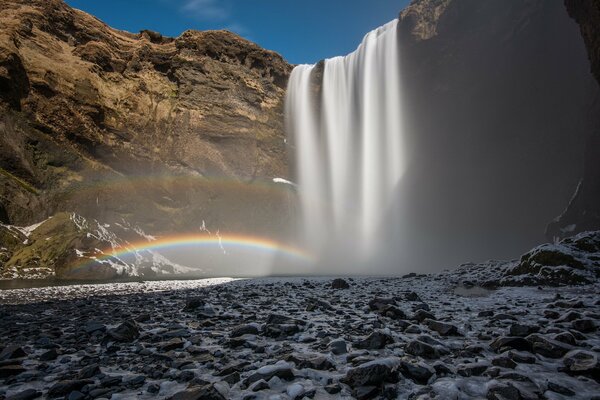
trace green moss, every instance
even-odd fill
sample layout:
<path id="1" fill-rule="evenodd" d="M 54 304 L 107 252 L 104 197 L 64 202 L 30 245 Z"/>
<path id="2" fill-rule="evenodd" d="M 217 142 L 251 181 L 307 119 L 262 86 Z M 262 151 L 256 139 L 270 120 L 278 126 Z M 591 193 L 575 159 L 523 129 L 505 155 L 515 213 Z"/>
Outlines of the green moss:
<path id="1" fill-rule="evenodd" d="M 25 181 L 19 178 L 7 171 L 1 168 L 0 169 L 0 175 L 2 175 L 13 181 L 19 185 L 21 187 L 27 191 L 28 191 L 34 194 L 39 194 L 39 191 L 35 188 Z"/>

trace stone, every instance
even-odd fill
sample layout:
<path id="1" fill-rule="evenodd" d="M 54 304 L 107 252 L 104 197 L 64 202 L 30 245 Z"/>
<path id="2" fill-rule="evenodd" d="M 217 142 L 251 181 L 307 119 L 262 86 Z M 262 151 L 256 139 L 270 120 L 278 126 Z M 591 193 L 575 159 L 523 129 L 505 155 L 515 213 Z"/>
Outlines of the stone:
<path id="1" fill-rule="evenodd" d="M 565 344 L 560 342 L 537 334 L 532 334 L 534 335 L 530 335 L 526 338 L 532 345 L 532 352 L 550 358 L 561 358 L 572 349 L 572 346 Z"/>
<path id="2" fill-rule="evenodd" d="M 342 388 L 339 384 L 329 384 L 324 387 L 324 390 L 328 393 L 332 395 L 336 394 L 341 392 Z"/>
<path id="3" fill-rule="evenodd" d="M 357 388 L 363 386 L 377 386 L 385 382 L 394 383 L 398 381 L 398 367 L 400 364 L 400 359 L 393 357 L 378 359 L 365 363 L 353 368 L 349 369 L 342 381 L 344 383 L 353 388 Z"/>
<path id="4" fill-rule="evenodd" d="M 27 353 L 19 346 L 15 345 L 7 345 L 0 353 L 0 361 L 1 361 L 20 358 L 27 357 Z"/>
<path id="5" fill-rule="evenodd" d="M 519 337 L 524 337 L 536 332 L 539 331 L 539 327 L 531 326 L 532 325 L 520 324 L 516 323 L 511 325 L 509 332 L 510 336 Z"/>
<path id="6" fill-rule="evenodd" d="M 572 328 L 576 330 L 577 331 L 584 333 L 590 333 L 595 331 L 596 330 L 596 326 L 593 320 L 589 319 L 577 319 L 579 320 L 574 320 L 572 323 Z"/>
<path id="7" fill-rule="evenodd" d="M 182 349 L 185 345 L 185 341 L 180 338 L 174 338 L 170 340 L 159 344 L 158 347 L 161 351 L 166 352 L 174 350 Z"/>
<path id="8" fill-rule="evenodd" d="M 343 339 L 338 339 L 331 341 L 328 346 L 330 350 L 334 355 L 338 355 L 345 354 L 348 352 L 346 340 L 345 342 Z"/>
<path id="9" fill-rule="evenodd" d="M 68 395 L 67 400 L 83 400 L 85 397 L 85 395 L 79 391 L 73 391 Z"/>
<path id="10" fill-rule="evenodd" d="M 203 298 L 197 297 L 193 297 L 195 298 L 191 298 L 187 299 L 185 305 L 183 309 L 185 311 L 193 311 L 201 307 L 204 307 L 206 303 Z"/>
<path id="11" fill-rule="evenodd" d="M 565 355 L 563 361 L 565 368 L 565 372 L 566 372 L 572 375 L 584 375 L 592 377 L 598 381 L 600 378 L 600 366 L 597 353 L 584 350 L 572 350 Z"/>
<path id="12" fill-rule="evenodd" d="M 247 378 L 246 378 L 244 382 L 245 386 L 249 386 L 249 385 L 262 379 L 268 381 L 274 377 L 278 377 L 280 379 L 289 381 L 294 379 L 294 375 L 292 367 L 289 363 L 285 362 L 278 362 L 278 363 L 262 367 L 257 370 Z"/>
<path id="13" fill-rule="evenodd" d="M 65 380 L 59 381 L 54 384 L 49 388 L 48 392 L 48 396 L 53 397 L 67 396 L 69 394 L 74 391 L 79 391 L 86 385 L 95 383 L 93 382 L 95 381 L 87 379 L 81 380 Z"/>
<path id="14" fill-rule="evenodd" d="M 354 342 L 354 347 L 359 349 L 378 350 L 383 349 L 385 346 L 394 342 L 393 338 L 389 335 L 383 332 L 375 331 L 365 338 L 355 343 Z"/>
<path id="15" fill-rule="evenodd" d="M 512 369 L 516 368 L 517 364 L 516 362 L 507 355 L 503 355 L 498 357 L 493 358 L 491 362 L 493 366 L 498 366 L 504 368 Z"/>
<path id="16" fill-rule="evenodd" d="M 259 333 L 259 330 L 257 326 L 253 324 L 247 324 L 243 325 L 239 325 L 234 328 L 231 332 L 230 337 L 234 338 L 242 336 L 247 334 L 251 334 L 255 335 Z"/>
<path id="17" fill-rule="evenodd" d="M 495 383 L 489 387 L 486 397 L 487 400 L 519 400 L 522 398 L 520 393 L 518 389 L 511 385 L 503 383 Z"/>
<path id="18" fill-rule="evenodd" d="M 331 360 L 324 356 L 320 354 L 312 353 L 293 353 L 287 357 L 286 356 L 286 361 L 295 363 L 297 369 L 302 369 L 306 368 L 318 370 L 330 370 L 335 369 L 335 365 Z"/>
<path id="19" fill-rule="evenodd" d="M 519 337 L 513 337 L 501 336 L 494 340 L 490 345 L 491 348 L 497 352 L 505 351 L 503 350 L 508 349 L 512 349 L 522 351 L 531 351 L 532 347 L 531 342 L 523 338 Z"/>
<path id="20" fill-rule="evenodd" d="M 422 385 L 426 385 L 431 377 L 436 373 L 435 369 L 429 365 L 423 362 L 409 361 L 402 360 L 400 367 L 400 371 L 405 377 L 410 379 L 417 383 Z"/>
<path id="21" fill-rule="evenodd" d="M 465 377 L 478 376 L 482 375 L 490 366 L 490 363 L 486 361 L 482 361 L 478 362 L 462 364 L 457 365 L 457 373 L 460 375 Z"/>
<path id="22" fill-rule="evenodd" d="M 331 287 L 333 289 L 349 289 L 350 287 L 350 285 L 343 279 L 339 278 L 332 280 Z"/>
<path id="23" fill-rule="evenodd" d="M 431 359 L 439 358 L 440 355 L 436 348 L 429 344 L 423 342 L 419 340 L 411 340 L 407 345 L 405 349 L 406 353 L 416 356 L 419 356 L 424 358 Z"/>
<path id="24" fill-rule="evenodd" d="M 395 305 L 396 301 L 392 298 L 387 298 L 375 297 L 374 299 L 370 300 L 368 304 L 371 311 L 378 311 L 382 310 L 385 306 L 394 305 Z"/>
<path id="25" fill-rule="evenodd" d="M 412 319 L 417 321 L 420 323 L 428 319 L 433 320 L 435 320 L 435 316 L 430 312 L 426 310 L 420 309 L 413 314 L 413 318 Z"/>
<path id="26" fill-rule="evenodd" d="M 173 396 L 169 397 L 169 400 L 226 400 L 226 398 L 216 389 L 214 385 L 210 384 L 208 385 L 188 388 L 182 391 L 175 393 Z"/>
<path id="27" fill-rule="evenodd" d="M 57 359 L 58 355 L 56 349 L 51 349 L 41 354 L 39 359 L 41 360 L 39 361 L 52 361 Z"/>
<path id="28" fill-rule="evenodd" d="M 20 392 L 14 394 L 10 396 L 6 397 L 6 400 L 33 400 L 38 398 L 42 396 L 42 392 L 39 391 L 34 389 L 27 389 Z"/>
<path id="29" fill-rule="evenodd" d="M 129 342 L 133 341 L 138 338 L 140 334 L 139 329 L 137 325 L 134 321 L 125 321 L 115 328 L 107 330 L 107 336 L 116 341 L 123 342 Z"/>
<path id="30" fill-rule="evenodd" d="M 454 325 L 430 319 L 427 319 L 422 322 L 432 330 L 438 332 L 442 336 L 458 335 L 458 328 Z"/>
<path id="31" fill-rule="evenodd" d="M 249 388 L 251 391 L 255 392 L 264 390 L 269 389 L 269 385 L 264 379 L 260 379 L 252 384 Z"/>
<path id="32" fill-rule="evenodd" d="M 100 368 L 98 364 L 92 364 L 82 368 L 77 375 L 78 380 L 79 379 L 87 379 L 92 378 L 97 375 L 101 373 L 101 372 Z"/>
<path id="33" fill-rule="evenodd" d="M 7 365 L 3 366 L 0 366 L 0 379 L 4 379 L 18 375 L 26 371 L 26 369 L 20 365 Z"/>

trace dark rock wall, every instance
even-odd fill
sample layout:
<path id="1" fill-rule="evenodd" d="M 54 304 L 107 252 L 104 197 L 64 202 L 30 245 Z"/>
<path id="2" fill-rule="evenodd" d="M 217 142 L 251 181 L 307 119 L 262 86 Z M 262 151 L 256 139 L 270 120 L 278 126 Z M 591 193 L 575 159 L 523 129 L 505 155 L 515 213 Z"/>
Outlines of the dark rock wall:
<path id="1" fill-rule="evenodd" d="M 549 225 L 547 231 L 547 237 L 564 237 L 574 232 L 600 229 L 600 113 L 596 113 L 596 123 L 591 130 L 586 144 L 584 172 L 580 183 L 572 199 L 563 214 Z M 591 70 L 596 79 L 600 84 L 600 0 L 566 0 L 565 4 L 570 15 L 579 25 L 587 50 L 591 65 Z M 600 102 L 600 98 L 597 98 L 596 102 Z"/>
<path id="2" fill-rule="evenodd" d="M 401 15 L 403 89 L 408 132 L 405 142 L 409 168 L 398 190 L 402 206 L 399 232 L 394 233 L 400 245 L 393 259 L 411 269 L 428 270 L 469 261 L 482 261 L 490 258 L 509 259 L 544 241 L 544 229 L 548 221 L 560 213 L 572 195 L 583 172 L 583 155 L 586 137 L 594 125 L 593 112 L 598 112 L 598 89 L 591 76 L 585 51 L 577 25 L 569 17 L 561 0 L 532 0 L 513 2 L 501 0 L 422 0 L 413 2 Z"/>

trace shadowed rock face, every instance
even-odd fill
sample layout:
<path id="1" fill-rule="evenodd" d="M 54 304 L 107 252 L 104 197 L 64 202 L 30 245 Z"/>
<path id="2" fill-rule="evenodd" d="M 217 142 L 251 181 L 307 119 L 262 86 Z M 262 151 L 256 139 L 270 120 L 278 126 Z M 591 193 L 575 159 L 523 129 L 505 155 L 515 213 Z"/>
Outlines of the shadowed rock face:
<path id="1" fill-rule="evenodd" d="M 573 232 L 600 229 L 600 161 L 600 118 L 596 112 L 597 118 L 587 140 L 585 154 L 585 164 L 583 176 L 573 198 L 570 202 L 564 213 L 548 226 L 547 237 L 564 237 Z M 565 4 L 570 15 L 579 25 L 586 45 L 591 65 L 591 72 L 600 84 L 600 0 L 565 0 Z"/>
<path id="2" fill-rule="evenodd" d="M 598 88 L 590 72 L 585 50 L 578 27 L 567 13 L 562 1 L 527 0 L 518 2 L 463 0 L 415 0 L 400 16 L 404 110 L 408 126 L 405 142 L 408 168 L 399 188 L 401 203 L 399 232 L 394 235 L 399 251 L 392 259 L 396 262 L 425 270 L 459 263 L 467 260 L 508 259 L 545 240 L 544 231 L 546 224 L 564 209 L 583 174 L 583 157 L 586 140 L 596 121 L 594 115 L 599 115 Z"/>
<path id="3" fill-rule="evenodd" d="M 207 203 L 227 195 L 218 187 L 207 188 L 208 183 L 202 178 L 226 178 L 235 184 L 250 183 L 287 175 L 282 113 L 284 92 L 291 66 L 278 55 L 227 31 L 185 32 L 178 38 L 167 38 L 151 30 L 133 34 L 112 29 L 90 15 L 71 8 L 59 0 L 6 0 L 0 7 L 0 220 L 16 224 L 34 223 L 63 209 L 109 220 L 124 216 L 135 216 L 141 224 L 152 229 L 162 225 L 166 230 L 179 227 L 182 220 L 194 226 L 198 221 L 186 214 L 186 209 L 204 209 L 204 219 L 218 219 Z M 126 178 L 192 176 L 202 182 L 184 190 L 159 179 L 143 188 Z M 120 190 L 105 182 L 120 181 Z M 239 191 L 229 197 L 239 198 Z"/>

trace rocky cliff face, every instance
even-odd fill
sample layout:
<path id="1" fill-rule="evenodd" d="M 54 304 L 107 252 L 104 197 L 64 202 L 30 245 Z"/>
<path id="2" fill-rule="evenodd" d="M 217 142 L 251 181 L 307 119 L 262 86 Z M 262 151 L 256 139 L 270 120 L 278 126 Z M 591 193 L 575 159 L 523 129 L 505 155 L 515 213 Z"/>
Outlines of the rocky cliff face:
<path id="1" fill-rule="evenodd" d="M 113 29 L 91 16 L 69 7 L 60 0 L 7 0 L 0 4 L 0 193 L 0 223 L 13 226 L 28 226 L 62 212 L 75 213 L 91 220 L 134 224 L 154 234 L 197 232 L 201 225 L 219 231 L 281 236 L 287 233 L 292 197 L 285 185 L 273 184 L 273 178 L 288 175 L 283 126 L 283 100 L 288 77 L 292 67 L 279 55 L 227 31 L 185 32 L 178 38 L 167 38 L 156 32 L 144 31 L 134 34 Z M 32 239 L 26 246 L 7 258 L 13 258 L 0 273 L 9 276 L 16 270 L 31 270 L 30 265 L 57 267 L 41 261 Z M 52 253 L 64 251 L 58 242 Z M 72 254 L 78 246 L 68 247 Z M 26 256 L 15 259 L 17 252 Z"/>
<path id="2" fill-rule="evenodd" d="M 576 192 L 563 214 L 548 226 L 547 233 L 548 237 L 563 237 L 570 232 L 579 232 L 589 230 L 600 229 L 600 117 L 597 117 L 586 143 L 584 173 Z M 580 26 L 581 32 L 585 42 L 591 64 L 591 70 L 596 79 L 600 84 L 600 0 L 566 0 L 565 4 L 571 16 Z"/>
<path id="3" fill-rule="evenodd" d="M 589 64 L 577 24 L 569 17 L 561 0 L 526 0 L 517 2 L 465 0 L 415 0 L 400 16 L 404 109 L 409 128 L 405 143 L 409 166 L 399 191 L 403 199 L 402 222 L 411 229 L 398 240 L 405 245 L 395 259 L 423 269 L 463 262 L 469 257 L 474 261 L 496 258 L 508 259 L 545 240 L 544 228 L 567 204 L 583 173 L 583 157 L 586 139 L 596 123 L 594 115 L 600 115 L 598 87 L 589 71 Z"/>
<path id="4" fill-rule="evenodd" d="M 0 129 L 0 220 L 16 224 L 33 223 L 58 211 L 76 209 L 86 214 L 110 216 L 136 213 L 140 203 L 146 214 L 155 212 L 160 220 L 177 219 L 178 213 L 166 213 L 165 209 L 176 210 L 196 196 L 205 201 L 208 183 L 202 178 L 226 178 L 235 183 L 246 183 L 287 175 L 283 132 L 282 101 L 288 76 L 292 67 L 279 56 L 227 31 L 186 32 L 177 38 L 167 38 L 150 31 L 133 34 L 112 29 L 93 17 L 69 7 L 59 0 L 43 1 L 7 0 L 0 5 Z M 159 177 L 195 176 L 201 187 L 192 186 L 183 197 Z M 150 193 L 131 179 L 153 178 Z M 109 182 L 120 181 L 122 196 Z M 213 192 L 223 193 L 218 187 Z"/>

